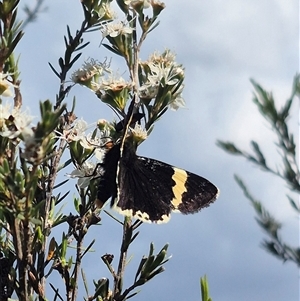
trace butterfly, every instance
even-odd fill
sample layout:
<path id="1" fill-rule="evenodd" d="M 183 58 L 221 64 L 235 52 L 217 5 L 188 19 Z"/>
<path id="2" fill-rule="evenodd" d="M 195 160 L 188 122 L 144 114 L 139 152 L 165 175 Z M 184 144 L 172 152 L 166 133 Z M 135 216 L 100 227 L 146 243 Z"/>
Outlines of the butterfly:
<path id="1" fill-rule="evenodd" d="M 98 205 L 102 206 L 111 197 L 110 205 L 121 213 L 125 215 L 133 217 L 145 222 L 161 223 L 166 222 L 170 219 L 171 212 L 176 211 L 185 214 L 195 213 L 208 206 L 218 197 L 219 191 L 217 187 L 205 178 L 184 170 L 154 159 L 136 155 L 136 148 L 130 139 L 124 139 L 115 143 L 110 143 L 102 164 L 104 171 L 99 180 L 97 198 Z"/>

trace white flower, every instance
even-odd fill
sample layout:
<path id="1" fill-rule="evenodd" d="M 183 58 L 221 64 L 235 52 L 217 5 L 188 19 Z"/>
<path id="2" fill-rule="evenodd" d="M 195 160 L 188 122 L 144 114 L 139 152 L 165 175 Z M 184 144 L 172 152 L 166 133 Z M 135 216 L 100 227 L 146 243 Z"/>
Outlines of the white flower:
<path id="1" fill-rule="evenodd" d="M 83 66 L 79 69 L 73 72 L 71 76 L 71 80 L 75 83 L 87 86 L 89 88 L 96 92 L 95 87 L 96 85 L 97 87 L 97 83 L 98 79 L 106 73 L 111 73 L 111 71 L 109 67 L 111 63 L 106 63 L 106 61 L 102 63 L 99 62 L 93 59 L 89 60 L 84 62 Z"/>
<path id="2" fill-rule="evenodd" d="M 118 35 L 124 34 L 122 35 L 130 34 L 134 31 L 133 30 L 131 27 L 127 26 L 122 22 L 117 22 L 119 23 L 109 23 L 103 26 L 102 29 L 102 35 L 104 39 L 106 36 L 115 37 L 120 36 Z"/>
<path id="3" fill-rule="evenodd" d="M 98 177 L 103 174 L 103 169 L 98 166 L 94 162 L 88 161 L 86 161 L 78 168 L 71 172 L 71 174 L 67 175 L 71 178 L 78 178 L 77 185 L 81 188 L 86 188 L 89 184 L 91 180 Z"/>
<path id="4" fill-rule="evenodd" d="M 164 67 L 164 66 L 153 63 L 149 63 L 148 65 L 151 71 L 151 74 L 148 74 L 147 78 L 147 82 L 140 87 L 139 89 L 140 97 L 143 98 L 153 98 L 157 95 L 159 87 L 159 85 L 162 85 L 163 87 L 168 86 L 172 86 L 176 85 L 179 81 L 178 77 L 177 79 L 178 72 L 182 71 L 178 68 L 169 67 Z"/>
<path id="5" fill-rule="evenodd" d="M 105 91 L 109 90 L 116 91 L 120 91 L 126 88 L 129 89 L 132 87 L 132 83 L 131 82 L 127 82 L 121 77 L 113 76 L 113 75 L 108 78 L 102 80 L 100 84 L 99 82 L 99 90 L 103 90 Z"/>
<path id="6" fill-rule="evenodd" d="M 159 86 L 159 82 L 154 84 L 153 85 L 150 81 L 148 82 L 139 88 L 139 97 L 141 98 L 145 98 L 150 99 L 155 98 L 158 92 Z"/>
<path id="7" fill-rule="evenodd" d="M 88 127 L 86 120 L 85 122 L 82 118 L 80 119 L 76 119 L 73 127 L 67 130 L 64 130 L 63 133 L 58 132 L 59 136 L 56 138 L 60 138 L 65 140 L 69 142 L 73 141 L 77 141 L 83 139 L 85 132 Z"/>
<path id="8" fill-rule="evenodd" d="M 98 146 L 100 145 L 100 139 L 101 138 L 97 137 L 92 138 L 92 136 L 90 133 L 85 136 L 83 136 L 81 137 L 80 142 L 81 146 L 86 149 L 93 149 Z"/>
<path id="9" fill-rule="evenodd" d="M 170 49 L 166 49 L 162 54 L 155 52 L 150 58 L 150 60 L 159 62 L 163 62 L 166 65 L 172 65 L 177 64 L 175 60 L 176 58 L 176 54 L 170 51 Z"/>
<path id="10" fill-rule="evenodd" d="M 179 88 L 177 89 L 175 93 L 173 93 L 172 98 L 169 104 L 172 111 L 173 110 L 178 110 L 180 108 L 184 108 L 185 106 L 185 102 L 183 97 L 182 94 L 184 86 L 184 84 L 181 84 Z M 178 88 L 176 87 L 175 87 L 173 88 Z"/>
<path id="11" fill-rule="evenodd" d="M 98 147 L 96 148 L 95 149 L 94 154 L 97 160 L 99 160 L 101 163 L 103 160 L 106 152 L 103 147 Z"/>
<path id="12" fill-rule="evenodd" d="M 178 110 L 180 108 L 184 108 L 185 106 L 185 102 L 181 94 L 179 95 L 173 100 L 169 103 L 169 105 L 172 111 L 173 110 Z"/>
<path id="13" fill-rule="evenodd" d="M 25 145 L 26 146 L 30 145 L 35 144 L 35 134 L 33 130 L 31 129 L 33 128 L 25 128 L 22 133 L 23 138 Z"/>
<path id="14" fill-rule="evenodd" d="M 77 119 L 74 123 L 74 125 L 72 129 L 70 131 L 70 136 L 72 136 L 73 140 L 77 141 L 78 140 L 82 139 L 83 135 L 84 136 L 86 129 L 87 131 L 88 126 L 87 122 L 81 118 L 82 119 Z"/>
<path id="15" fill-rule="evenodd" d="M 140 143 L 145 140 L 147 139 L 148 135 L 147 131 L 143 128 L 142 127 L 140 124 L 136 123 L 134 128 L 132 129 L 131 130 L 134 137 L 134 141 L 135 140 Z"/>
<path id="16" fill-rule="evenodd" d="M 21 111 L 21 109 L 15 107 L 11 109 L 11 105 L 9 104 L 5 104 L 7 105 L 0 104 L 0 135 L 4 137 L 7 137 L 11 139 L 15 138 L 24 133 L 27 134 L 32 131 L 30 125 L 33 119 L 34 118 L 30 115 L 29 115 L 28 111 Z"/>
<path id="17" fill-rule="evenodd" d="M 164 86 L 167 85 L 175 85 L 179 80 L 180 79 L 176 78 L 177 75 L 176 70 L 174 73 L 174 68 L 171 67 L 173 66 L 168 66 L 166 67 L 161 65 L 157 65 L 157 64 L 152 63 L 150 64 L 149 65 L 151 72 L 152 70 L 152 75 L 148 75 L 150 76 L 148 78 L 150 82 L 159 80 Z"/>
<path id="18" fill-rule="evenodd" d="M 81 146 L 87 149 L 92 149 L 94 150 L 94 154 L 98 161 L 102 162 L 105 154 L 105 151 L 103 147 L 101 147 L 102 142 L 102 138 L 97 136 L 96 137 L 92 137 L 92 134 L 89 134 L 85 136 L 87 137 L 83 137 L 80 141 Z"/>

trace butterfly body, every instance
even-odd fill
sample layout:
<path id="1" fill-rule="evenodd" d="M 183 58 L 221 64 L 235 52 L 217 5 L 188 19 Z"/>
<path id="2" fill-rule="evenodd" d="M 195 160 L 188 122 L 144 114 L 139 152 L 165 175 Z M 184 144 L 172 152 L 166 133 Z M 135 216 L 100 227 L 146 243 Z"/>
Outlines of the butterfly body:
<path id="1" fill-rule="evenodd" d="M 159 223 L 168 221 L 172 211 L 178 211 L 184 214 L 195 213 L 207 206 L 217 198 L 218 191 L 217 187 L 204 178 L 157 160 L 145 157 L 137 156 L 135 147 L 130 143 L 125 141 L 121 155 L 121 144 L 117 143 L 112 148 L 108 150 L 103 163 L 104 173 L 99 182 L 98 191 L 98 198 L 101 203 L 105 203 L 111 196 L 111 206 L 123 214 L 137 218 L 143 221 Z"/>

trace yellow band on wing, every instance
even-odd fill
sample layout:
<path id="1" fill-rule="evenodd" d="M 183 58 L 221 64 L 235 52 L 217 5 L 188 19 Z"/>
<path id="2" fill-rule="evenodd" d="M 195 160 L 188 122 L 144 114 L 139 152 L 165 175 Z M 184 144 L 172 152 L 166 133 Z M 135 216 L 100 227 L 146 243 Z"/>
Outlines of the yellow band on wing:
<path id="1" fill-rule="evenodd" d="M 172 188 L 174 195 L 174 197 L 171 202 L 173 206 L 174 206 L 176 210 L 180 204 L 181 202 L 182 204 L 182 194 L 187 191 L 185 185 L 188 176 L 186 171 L 185 170 L 174 167 L 173 166 L 174 173 L 172 177 L 172 178 L 175 182 L 175 184 Z"/>

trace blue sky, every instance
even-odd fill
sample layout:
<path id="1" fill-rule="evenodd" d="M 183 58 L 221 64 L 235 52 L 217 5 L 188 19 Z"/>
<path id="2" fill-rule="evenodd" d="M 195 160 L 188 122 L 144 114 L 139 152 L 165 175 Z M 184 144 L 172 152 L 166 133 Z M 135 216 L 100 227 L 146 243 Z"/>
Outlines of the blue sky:
<path id="1" fill-rule="evenodd" d="M 130 279 L 140 257 L 148 252 L 149 243 L 153 241 L 158 252 L 167 241 L 172 258 L 166 265 L 166 271 L 144 286 L 135 300 L 200 300 L 199 278 L 204 275 L 208 276 L 212 300 L 257 300 L 299 300 L 299 274 L 295 266 L 289 263 L 283 264 L 262 249 L 260 244 L 265 235 L 254 220 L 254 211 L 233 179 L 234 172 L 244 179 L 252 193 L 265 204 L 270 211 L 284 223 L 283 235 L 290 244 L 295 245 L 299 242 L 298 218 L 289 205 L 286 198 L 287 190 L 284 183 L 239 158 L 229 156 L 216 146 L 216 139 L 233 141 L 244 149 L 249 150 L 249 141 L 253 139 L 259 143 L 271 162 L 279 162 L 279 157 L 273 146 L 276 137 L 272 133 L 252 102 L 253 89 L 248 79 L 253 78 L 265 88 L 273 91 L 275 97 L 281 105 L 289 97 L 293 78 L 299 68 L 298 33 L 298 1 L 270 0 L 258 1 L 222 0 L 184 1 L 165 1 L 167 8 L 162 12 L 160 26 L 147 38 L 142 59 L 146 59 L 151 52 L 168 48 L 177 53 L 177 61 L 186 67 L 186 83 L 184 95 L 188 107 L 175 112 L 170 111 L 156 126 L 150 137 L 139 149 L 139 154 L 158 159 L 208 178 L 220 188 L 221 194 L 218 200 L 208 208 L 192 216 L 173 215 L 169 223 L 164 225 L 143 225 L 139 237 L 130 252 L 134 257 L 128 268 Z M 17 50 L 21 52 L 20 65 L 24 105 L 29 107 L 32 113 L 38 116 L 38 101 L 49 98 L 53 101 L 59 88 L 57 79 L 48 66 L 49 61 L 56 67 L 58 58 L 63 55 L 64 46 L 63 37 L 66 33 L 66 25 L 70 25 L 72 32 L 79 28 L 82 17 L 79 1 L 67 1 L 53 0 L 46 3 L 48 10 L 40 16 L 36 22 L 28 26 L 22 42 Z M 104 215 L 102 225 L 91 230 L 85 243 L 94 237 L 97 241 L 94 252 L 84 263 L 88 277 L 97 279 L 109 275 L 100 258 L 105 252 L 118 254 L 121 230 Z M 113 114 L 87 89 L 76 87 L 69 94 L 68 103 L 76 96 L 77 102 L 77 116 L 91 122 L 101 118 L 113 119 Z M 101 61 L 112 54 L 99 47 L 101 36 L 99 32 L 84 38 L 93 39 L 75 68 L 79 68 L 84 59 L 92 57 Z M 298 107 L 294 106 L 294 117 L 290 121 L 296 135 L 298 129 Z M 113 62 L 122 74 L 126 67 L 113 57 Z"/>

